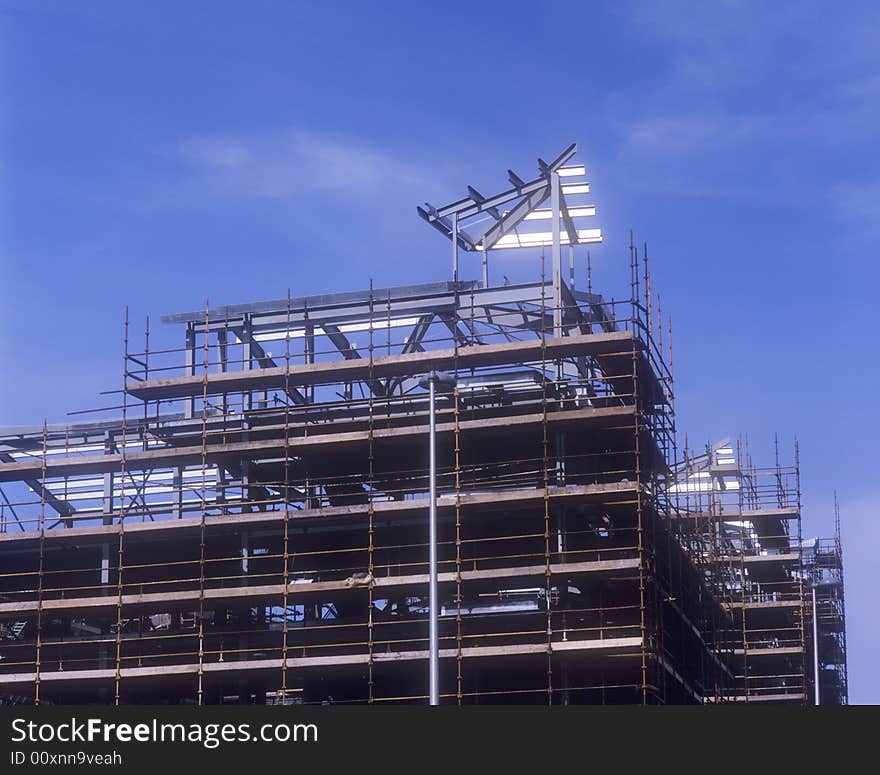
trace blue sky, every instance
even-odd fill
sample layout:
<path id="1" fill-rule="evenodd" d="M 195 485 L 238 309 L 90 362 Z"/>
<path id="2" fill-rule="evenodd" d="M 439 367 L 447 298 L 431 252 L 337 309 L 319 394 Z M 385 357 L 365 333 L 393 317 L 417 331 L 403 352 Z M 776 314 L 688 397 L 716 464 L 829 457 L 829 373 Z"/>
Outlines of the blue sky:
<path id="1" fill-rule="evenodd" d="M 880 386 L 876 332 L 880 182 L 877 130 L 880 113 L 880 7 L 870 3 L 547 3 L 413 3 L 151 2 L 0 0 L 0 90 L 0 425 L 64 420 L 66 411 L 107 403 L 97 392 L 120 386 L 123 306 L 129 304 L 134 332 L 152 315 L 155 342 L 173 342 L 174 330 L 157 330 L 159 314 L 218 304 L 364 287 L 448 279 L 448 243 L 416 217 L 415 204 L 455 199 L 468 183 L 487 191 L 504 186 L 507 167 L 532 176 L 537 156 L 551 157 L 571 141 L 579 142 L 607 241 L 593 252 L 597 291 L 624 293 L 627 229 L 649 243 L 656 285 L 674 322 L 678 423 L 694 443 L 748 432 L 754 457 L 771 463 L 775 431 L 789 455 L 794 434 L 800 438 L 806 535 L 831 534 L 833 490 L 840 492 L 846 546 L 851 701 L 880 703 L 880 676 L 873 653 L 880 641 L 873 578 L 880 539 L 875 396 Z M 504 259 L 504 272 L 528 276 L 534 265 L 514 256 Z"/>

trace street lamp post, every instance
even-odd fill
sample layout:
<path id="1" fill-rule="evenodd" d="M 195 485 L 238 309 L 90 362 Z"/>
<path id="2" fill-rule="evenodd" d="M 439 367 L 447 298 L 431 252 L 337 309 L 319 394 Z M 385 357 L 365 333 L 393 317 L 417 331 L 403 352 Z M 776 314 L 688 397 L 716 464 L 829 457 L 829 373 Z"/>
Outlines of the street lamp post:
<path id="1" fill-rule="evenodd" d="M 821 704 L 820 699 L 819 669 L 818 618 L 816 588 L 816 573 L 814 569 L 813 577 L 811 581 L 812 609 L 813 660 L 814 692 L 814 703 L 817 707 Z"/>
<path id="2" fill-rule="evenodd" d="M 439 635 L 438 626 L 439 610 L 437 556 L 437 504 L 436 481 L 436 424 L 435 411 L 436 389 L 439 385 L 449 387 L 455 384 L 453 378 L 447 373 L 433 371 L 421 378 L 419 385 L 429 389 L 429 705 L 439 705 Z"/>

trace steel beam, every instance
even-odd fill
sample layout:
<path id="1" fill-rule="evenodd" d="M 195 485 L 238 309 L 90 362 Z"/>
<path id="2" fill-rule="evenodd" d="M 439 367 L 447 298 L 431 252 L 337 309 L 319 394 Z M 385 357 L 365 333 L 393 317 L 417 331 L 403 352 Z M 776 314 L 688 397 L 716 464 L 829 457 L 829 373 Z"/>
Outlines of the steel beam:
<path id="1" fill-rule="evenodd" d="M 435 369 L 439 370 L 488 366 L 542 359 L 542 345 L 538 340 L 480 345 L 378 357 L 373 359 L 373 374 L 377 377 L 411 376 Z M 310 364 L 291 365 L 289 369 L 279 368 L 210 374 L 206 377 L 208 394 L 275 388 L 288 384 L 298 386 L 341 383 L 362 380 L 364 369 L 362 361 L 349 359 L 342 361 L 327 361 Z M 546 342 L 546 358 L 554 358 L 627 352 L 633 347 L 642 348 L 642 344 L 630 330 L 567 337 L 564 341 Z M 199 394 L 205 389 L 202 377 L 178 377 L 141 382 L 129 382 L 126 387 L 131 395 L 146 400 L 178 398 Z"/>
<path id="2" fill-rule="evenodd" d="M 247 338 L 251 356 L 258 363 L 261 368 L 277 368 L 277 364 L 275 360 L 269 356 L 259 342 L 254 339 L 252 333 L 246 333 L 243 327 L 229 329 L 243 342 Z M 304 405 L 309 402 L 304 395 L 294 387 L 288 387 L 286 392 L 291 401 L 298 405 Z M 221 371 L 226 372 L 226 367 Z"/>
<path id="3" fill-rule="evenodd" d="M 531 212 L 544 202 L 550 194 L 549 185 L 545 185 L 537 189 L 519 203 L 505 216 L 494 224 L 479 238 L 478 242 L 482 250 L 489 250 L 503 237 L 515 229 L 525 218 Z"/>
<path id="4" fill-rule="evenodd" d="M 362 360 L 362 356 L 356 348 L 352 346 L 348 339 L 340 330 L 337 326 L 329 324 L 324 324 L 322 328 L 324 332 L 330 340 L 343 356 L 347 360 Z M 384 397 L 388 392 L 385 385 L 379 379 L 363 379 L 375 396 Z"/>

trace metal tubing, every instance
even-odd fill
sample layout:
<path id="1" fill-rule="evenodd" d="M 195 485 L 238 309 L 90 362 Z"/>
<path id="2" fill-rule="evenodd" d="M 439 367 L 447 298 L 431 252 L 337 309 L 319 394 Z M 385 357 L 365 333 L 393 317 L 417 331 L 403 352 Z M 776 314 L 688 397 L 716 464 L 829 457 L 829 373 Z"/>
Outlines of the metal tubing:
<path id="1" fill-rule="evenodd" d="M 558 172 L 553 171 L 550 175 L 551 198 L 552 236 L 551 258 L 552 262 L 553 308 L 553 337 L 562 337 L 561 250 L 560 217 L 561 206 L 560 195 L 560 185 Z"/>
<path id="2" fill-rule="evenodd" d="M 439 704 L 439 688 L 438 601 L 437 542 L 436 483 L 436 456 L 435 441 L 436 437 L 435 418 L 435 391 L 436 379 L 433 374 L 429 380 L 429 393 L 430 399 L 429 422 L 430 449 L 429 454 L 430 503 L 429 516 L 429 684 L 429 704 L 434 706 Z"/>
<path id="3" fill-rule="evenodd" d="M 814 578 L 811 585 L 813 618 L 813 661 L 814 683 L 814 702 L 816 706 L 820 705 L 819 667 L 818 644 L 818 626 L 817 622 L 818 618 L 815 582 Z"/>
<path id="4" fill-rule="evenodd" d="M 452 235 L 451 239 L 452 245 L 452 257 L 453 261 L 452 266 L 452 275 L 453 283 L 457 285 L 459 277 L 458 240 L 458 214 L 453 212 L 452 221 Z"/>

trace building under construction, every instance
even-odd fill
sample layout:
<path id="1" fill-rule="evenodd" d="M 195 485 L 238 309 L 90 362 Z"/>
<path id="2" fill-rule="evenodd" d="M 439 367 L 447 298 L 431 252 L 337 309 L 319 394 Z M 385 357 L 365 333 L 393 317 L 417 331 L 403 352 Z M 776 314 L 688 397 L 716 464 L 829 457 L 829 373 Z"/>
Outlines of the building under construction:
<path id="1" fill-rule="evenodd" d="M 137 345 L 126 321 L 124 388 L 112 419 L 0 430 L 0 694 L 6 703 L 420 703 L 428 698 L 430 426 L 435 424 L 440 700 L 443 704 L 533 703 L 560 704 L 771 702 L 840 704 L 847 701 L 841 540 L 803 540 L 797 447 L 791 465 L 754 466 L 745 444 L 724 442 L 695 451 L 676 444 L 670 329 L 652 298 L 646 254 L 629 247 L 629 299 L 610 299 L 593 290 L 587 261 L 583 285 L 574 282 L 584 247 L 601 240 L 600 232 L 577 225 L 596 213 L 573 145 L 527 181 L 511 172 L 509 188 L 491 197 L 475 191 L 448 206 L 418 208 L 421 216 L 450 240 L 452 281 L 220 307 L 163 319 L 180 330 L 177 349 Z M 526 248 L 541 258 L 533 282 L 490 284 L 489 252 Z M 482 280 L 460 279 L 459 256 L 480 256 Z M 445 372 L 432 412 L 423 377 Z"/>

